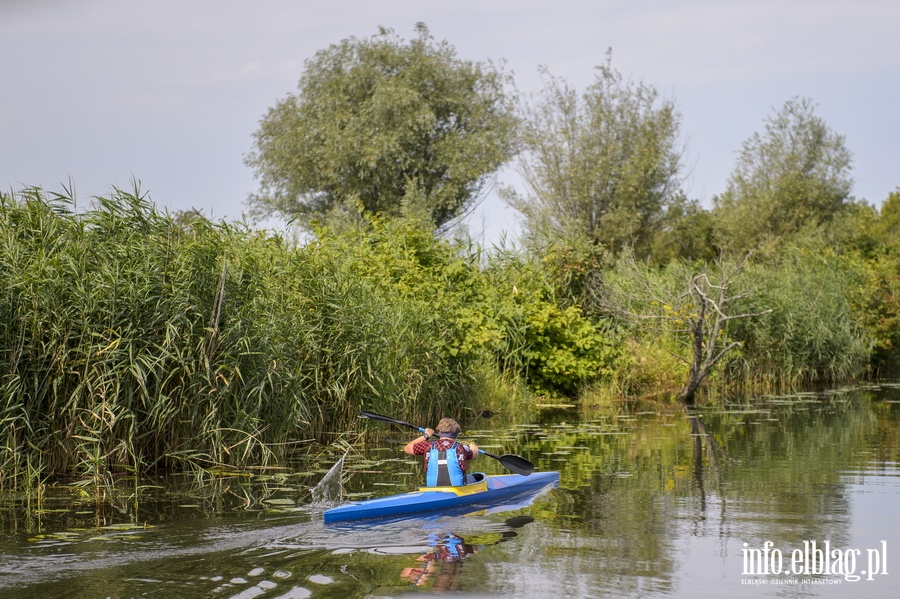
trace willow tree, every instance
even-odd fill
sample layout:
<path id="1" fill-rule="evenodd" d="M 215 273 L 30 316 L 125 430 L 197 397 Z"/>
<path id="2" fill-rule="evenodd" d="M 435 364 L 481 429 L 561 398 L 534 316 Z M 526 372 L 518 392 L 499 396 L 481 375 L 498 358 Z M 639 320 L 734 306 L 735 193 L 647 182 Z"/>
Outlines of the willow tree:
<path id="1" fill-rule="evenodd" d="M 666 207 L 679 193 L 682 150 L 678 144 L 680 118 L 673 101 L 662 99 L 657 89 L 643 83 L 627 82 L 612 66 L 609 54 L 606 63 L 597 69 L 594 83 L 581 94 L 562 79 L 543 71 L 544 87 L 524 109 L 523 150 L 517 165 L 525 183 L 523 192 L 506 190 L 505 200 L 524 215 L 526 235 L 544 241 L 588 242 L 616 252 L 629 245 L 641 254 L 649 250 L 651 240 L 660 227 Z"/>
<path id="2" fill-rule="evenodd" d="M 754 249 L 775 249 L 794 235 L 830 222 L 850 201 L 853 182 L 850 174 L 852 159 L 843 137 L 830 129 L 823 119 L 814 114 L 815 105 L 810 99 L 794 98 L 785 103 L 779 111 L 765 120 L 764 132 L 753 135 L 744 142 L 735 168 L 722 195 L 714 198 L 714 211 L 719 245 L 739 255 Z"/>
<path id="3" fill-rule="evenodd" d="M 361 211 L 391 215 L 402 213 L 405 205 L 427 214 L 438 228 L 461 214 L 479 198 L 490 176 L 512 156 L 516 118 L 506 90 L 510 77 L 494 64 L 461 60 L 448 42 L 435 42 L 424 24 L 417 24 L 417 38 L 407 42 L 383 27 L 376 36 L 365 39 L 349 38 L 320 51 L 307 61 L 296 91 L 268 110 L 254 136 L 255 148 L 245 159 L 260 182 L 260 191 L 249 198 L 249 203 L 257 215 L 279 215 L 308 228 L 313 221 L 329 223 L 355 218 Z"/>

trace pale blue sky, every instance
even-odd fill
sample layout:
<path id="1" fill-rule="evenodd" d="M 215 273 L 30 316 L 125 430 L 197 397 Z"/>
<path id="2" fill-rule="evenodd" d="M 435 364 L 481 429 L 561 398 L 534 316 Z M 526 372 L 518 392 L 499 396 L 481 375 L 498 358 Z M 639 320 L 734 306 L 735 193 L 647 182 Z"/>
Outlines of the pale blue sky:
<path id="1" fill-rule="evenodd" d="M 240 218 L 246 196 L 257 188 L 251 171 L 242 164 L 261 116 L 276 100 L 295 90 L 305 61 L 318 50 L 349 36 L 368 37 L 385 25 L 407 39 L 414 36 L 414 23 L 424 21 L 436 39 L 447 39 L 464 59 L 505 61 L 523 91 L 537 88 L 539 64 L 583 90 L 593 80 L 593 69 L 612 47 L 614 67 L 627 77 L 653 85 L 678 104 L 687 151 L 687 194 L 708 204 L 724 187 L 742 141 L 763 128 L 763 120 L 792 96 L 810 97 L 819 104 L 816 111 L 854 152 L 855 195 L 877 205 L 900 184 L 900 4 L 895 0 L 652 0 L 642 2 L 590 0 L 442 0 L 251 0 L 3 0 L 0 6 L 0 185 L 5 190 L 36 184 L 55 191 L 71 177 L 82 202 L 138 178 L 156 203 L 172 210 L 196 207 L 215 218 Z M 503 229 L 515 230 L 513 211 L 491 197 L 469 225 L 475 233 L 484 226 L 493 238 Z"/>

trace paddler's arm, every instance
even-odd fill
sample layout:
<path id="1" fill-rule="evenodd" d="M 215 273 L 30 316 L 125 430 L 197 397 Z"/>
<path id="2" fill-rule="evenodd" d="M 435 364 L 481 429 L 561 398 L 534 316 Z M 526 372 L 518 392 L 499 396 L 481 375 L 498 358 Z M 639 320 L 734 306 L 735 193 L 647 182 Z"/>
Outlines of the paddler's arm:
<path id="1" fill-rule="evenodd" d="M 466 457 L 467 460 L 470 461 L 477 459 L 480 454 L 478 446 L 473 442 L 466 444 L 466 445 L 470 450 L 472 454 L 471 457 Z"/>
<path id="2" fill-rule="evenodd" d="M 421 442 L 428 441 L 434 433 L 433 429 L 429 428 L 426 428 L 424 433 L 409 442 L 404 448 L 404 452 L 408 455 L 416 455 L 415 448 L 416 445 Z"/>

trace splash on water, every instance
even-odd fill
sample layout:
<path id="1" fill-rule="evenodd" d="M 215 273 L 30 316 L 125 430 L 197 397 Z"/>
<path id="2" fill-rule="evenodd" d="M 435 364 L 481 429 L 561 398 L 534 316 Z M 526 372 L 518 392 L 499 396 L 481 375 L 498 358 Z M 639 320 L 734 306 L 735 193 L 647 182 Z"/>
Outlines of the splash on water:
<path id="1" fill-rule="evenodd" d="M 331 468 L 317 485 L 311 490 L 312 498 L 312 503 L 315 505 L 330 504 L 340 502 L 342 498 L 342 473 L 344 461 L 348 453 L 346 452 Z"/>

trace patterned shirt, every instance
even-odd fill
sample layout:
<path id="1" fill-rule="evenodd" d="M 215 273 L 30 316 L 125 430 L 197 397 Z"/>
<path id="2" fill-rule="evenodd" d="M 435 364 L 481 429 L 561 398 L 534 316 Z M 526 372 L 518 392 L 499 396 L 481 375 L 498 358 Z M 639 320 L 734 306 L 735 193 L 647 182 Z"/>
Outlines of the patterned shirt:
<path id="1" fill-rule="evenodd" d="M 413 451 L 414 455 L 424 455 L 424 468 L 427 473 L 429 456 L 432 445 L 432 441 L 426 440 L 423 438 L 413 446 Z M 474 452 L 470 449 L 468 445 L 458 444 L 456 449 L 459 463 L 464 474 L 467 469 L 467 461 L 474 459 Z M 454 444 L 455 439 L 443 437 L 435 441 L 438 451 L 447 450 Z"/>

